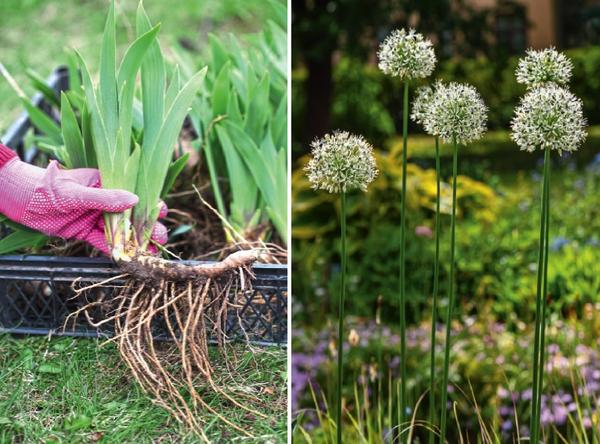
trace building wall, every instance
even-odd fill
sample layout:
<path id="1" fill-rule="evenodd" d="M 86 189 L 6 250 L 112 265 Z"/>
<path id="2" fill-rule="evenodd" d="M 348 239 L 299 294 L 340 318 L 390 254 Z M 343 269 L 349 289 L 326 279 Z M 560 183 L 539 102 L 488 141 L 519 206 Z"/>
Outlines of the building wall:
<path id="1" fill-rule="evenodd" d="M 526 9 L 526 14 L 529 26 L 527 32 L 527 40 L 528 46 L 537 49 L 543 48 L 557 44 L 556 13 L 556 9 L 554 0 L 516 0 L 515 2 L 523 5 Z M 468 0 L 471 5 L 478 8 L 496 8 L 500 2 L 499 0 Z"/>
<path id="2" fill-rule="evenodd" d="M 530 25 L 528 32 L 528 42 L 533 48 L 538 49 L 543 48 L 557 44 L 556 15 L 556 9 L 553 0 L 522 0 L 527 9 L 527 14 Z"/>

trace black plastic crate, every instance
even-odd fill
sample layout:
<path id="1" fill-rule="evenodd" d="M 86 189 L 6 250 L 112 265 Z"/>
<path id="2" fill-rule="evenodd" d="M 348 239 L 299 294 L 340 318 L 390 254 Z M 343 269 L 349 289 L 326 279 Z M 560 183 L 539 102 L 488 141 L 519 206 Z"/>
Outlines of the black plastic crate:
<path id="1" fill-rule="evenodd" d="M 110 298 L 115 289 L 101 286 L 87 291 L 84 299 L 74 296 L 73 281 L 79 287 L 99 282 L 121 274 L 108 258 L 89 258 L 34 256 L 0 256 L 0 332 L 27 334 L 47 334 L 96 337 L 110 337 L 114 332 L 112 324 L 105 324 L 99 329 L 92 327 L 84 316 L 79 316 L 75 323 L 68 322 L 63 332 L 66 318 L 87 302 Z M 257 264 L 252 267 L 255 278 L 252 283 L 252 290 L 232 292 L 230 299 L 238 308 L 228 314 L 223 330 L 230 339 L 249 339 L 256 343 L 285 343 L 287 339 L 287 268 L 277 265 Z M 159 318 L 154 326 L 155 338 L 160 339 L 166 338 L 166 331 Z M 120 284 L 117 279 L 110 284 Z M 98 317 L 92 314 L 97 322 Z"/>
<path id="2" fill-rule="evenodd" d="M 84 316 L 79 316 L 76 323 L 70 324 L 63 330 L 63 325 L 68 316 L 84 304 L 82 298 L 74 298 L 73 282 L 80 286 L 91 283 L 96 283 L 119 274 L 119 269 L 107 258 L 30 256 L 0 256 L 0 332 L 48 335 L 46 334 L 92 337 L 109 337 L 114 334 L 113 325 L 105 324 L 99 329 L 94 328 Z M 252 283 L 252 290 L 234 292 L 229 296 L 237 308 L 227 316 L 223 329 L 230 339 L 249 339 L 256 344 L 285 344 L 287 340 L 287 267 L 283 265 L 256 264 L 251 268 L 255 278 Z M 2 142 L 17 151 L 21 158 L 29 162 L 34 162 L 43 154 L 34 147 L 25 147 L 24 136 L 31 127 L 28 116 L 24 112 L 9 129 Z M 53 72 L 47 82 L 56 92 L 68 89 L 68 74 L 65 68 L 59 68 Z M 110 298 L 113 289 L 98 287 L 86 292 L 86 301 L 93 301 L 99 298 Z M 35 105 L 53 117 L 57 118 L 41 95 L 35 95 L 32 101 Z M 166 328 L 159 318 L 153 326 L 157 340 L 166 338 Z"/>

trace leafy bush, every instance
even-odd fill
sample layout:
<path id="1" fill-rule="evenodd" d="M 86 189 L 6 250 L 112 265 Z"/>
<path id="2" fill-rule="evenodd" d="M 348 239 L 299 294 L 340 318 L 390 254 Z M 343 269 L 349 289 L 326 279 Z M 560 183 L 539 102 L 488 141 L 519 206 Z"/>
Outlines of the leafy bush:
<path id="1" fill-rule="evenodd" d="M 513 177 L 511 186 L 493 188 L 465 176 L 459 177 L 457 256 L 458 295 L 464 311 L 474 313 L 486 305 L 500 320 L 511 321 L 516 313 L 524 322 L 533 319 L 536 283 L 536 266 L 539 236 L 539 172 L 535 171 Z M 582 171 L 567 166 L 554 172 L 556 186 L 552 187 L 549 275 L 550 310 L 581 316 L 584 304 L 600 302 L 600 248 L 600 222 L 597 217 L 597 190 L 600 185 L 600 158 Z M 362 316 L 372 315 L 378 295 L 383 296 L 385 319 L 396 321 L 398 291 L 399 199 L 399 162 L 392 161 L 396 148 L 388 156 L 377 154 L 382 177 L 373 183 L 372 190 L 360 199 L 350 196 L 349 271 L 349 312 Z M 319 317 L 336 289 L 338 284 L 337 245 L 328 240 L 327 233 L 338 231 L 336 212 L 330 196 L 312 193 L 304 181 L 302 171 L 294 172 L 294 271 L 295 275 L 294 296 L 299 305 L 296 319 Z M 407 245 L 407 294 L 413 322 L 418 321 L 430 301 L 433 267 L 434 243 L 427 228 L 433 227 L 432 212 L 435 194 L 435 173 L 409 163 L 408 191 L 409 227 Z M 442 196 L 442 225 L 441 258 L 448 257 L 449 239 L 448 207 L 448 184 L 444 184 Z M 440 293 L 443 299 L 446 294 L 448 264 L 443 261 Z M 313 304 L 316 297 L 321 304 Z"/>
<path id="2" fill-rule="evenodd" d="M 364 67 L 352 59 L 346 58 L 339 61 L 334 74 L 334 94 L 335 100 L 332 105 L 332 125 L 336 128 L 349 130 L 361 134 L 369 140 L 376 140 L 381 136 L 389 136 L 395 133 L 394 120 L 379 98 L 386 92 L 380 78 L 380 71 L 374 66 L 369 65 Z"/>
<path id="3" fill-rule="evenodd" d="M 214 35 L 210 36 L 210 60 L 206 85 L 197 96 L 190 113 L 190 120 L 198 136 L 196 143 L 205 158 L 210 176 L 213 194 L 219 211 L 233 228 L 249 240 L 264 235 L 266 223 L 270 222 L 285 243 L 287 236 L 287 87 L 285 31 L 280 16 L 275 15 L 280 23 L 269 20 L 261 33 L 245 36 L 241 41 L 231 34 L 226 41 Z M 186 59 L 186 53 L 178 51 L 180 62 L 187 70 L 193 69 L 194 64 Z M 284 4 L 278 0 L 268 2 L 276 11 L 285 10 Z M 238 240 L 230 229 L 225 227 L 230 240 Z M 226 188 L 222 191 L 221 178 L 227 178 Z M 225 191 L 230 198 L 230 204 L 226 206 Z"/>

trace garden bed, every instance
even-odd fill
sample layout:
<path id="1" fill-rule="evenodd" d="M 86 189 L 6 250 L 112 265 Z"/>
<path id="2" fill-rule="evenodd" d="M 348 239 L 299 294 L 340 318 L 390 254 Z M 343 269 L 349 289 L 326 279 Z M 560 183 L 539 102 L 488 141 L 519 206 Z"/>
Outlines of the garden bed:
<path id="1" fill-rule="evenodd" d="M 0 332 L 27 334 L 51 334 L 96 337 L 110 337 L 114 332 L 113 326 L 108 323 L 97 329 L 83 316 L 68 325 L 63 325 L 68 316 L 84 304 L 81 298 L 74 299 L 73 283 L 82 288 L 86 284 L 97 283 L 120 274 L 118 269 L 108 258 L 31 256 L 0 256 Z M 234 309 L 229 312 L 222 327 L 229 339 L 247 339 L 260 344 L 285 344 L 287 340 L 287 266 L 281 265 L 255 264 L 252 269 L 255 278 L 251 291 L 231 292 L 230 301 Z M 25 136 L 32 124 L 24 112 L 9 129 L 2 142 L 16 151 L 23 160 L 34 164 L 42 153 L 34 147 L 26 147 Z M 68 89 L 68 70 L 61 66 L 52 73 L 47 82 L 50 87 L 58 92 Z M 110 298 L 115 289 L 108 289 L 100 286 L 86 292 L 87 302 L 95 301 L 99 298 Z M 58 119 L 40 93 L 31 100 L 34 105 L 53 118 Z M 153 327 L 157 339 L 166 338 L 166 327 L 162 319 L 157 319 Z M 113 280 L 110 284 L 119 284 Z"/>

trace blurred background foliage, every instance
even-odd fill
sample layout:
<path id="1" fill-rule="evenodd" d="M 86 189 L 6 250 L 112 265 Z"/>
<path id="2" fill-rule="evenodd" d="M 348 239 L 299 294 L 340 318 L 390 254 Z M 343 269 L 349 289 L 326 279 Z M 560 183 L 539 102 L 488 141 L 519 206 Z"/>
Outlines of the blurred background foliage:
<path id="1" fill-rule="evenodd" d="M 34 91 L 25 74 L 27 68 L 33 69 L 45 78 L 57 66 L 65 63 L 65 49 L 72 48 L 78 49 L 82 54 L 97 54 L 99 42 L 98 37 L 103 29 L 107 2 L 103 0 L 3 0 L 0 4 L 0 16 L 4 18 L 5 25 L 0 36 L 0 60 L 30 97 Z M 191 0 L 178 0 L 174 2 L 159 0 L 146 0 L 144 4 L 149 16 L 159 18 L 162 25 L 160 33 L 163 46 L 183 45 L 201 58 L 206 56 L 209 50 L 207 33 L 224 34 L 231 32 L 239 34 L 259 31 L 275 13 L 270 2 L 263 2 L 239 0 L 203 1 Z M 139 3 L 135 0 L 117 0 L 117 48 L 122 52 L 135 35 L 135 24 L 131 20 Z M 19 100 L 6 82 L 2 81 L 0 85 L 0 133 L 4 132 L 21 110 Z M 96 72 L 97 66 L 90 64 L 90 72 Z"/>
<path id="2" fill-rule="evenodd" d="M 366 195 L 350 195 L 350 273 L 350 305 L 360 316 L 370 313 L 378 294 L 393 308 L 398 285 L 398 240 L 401 139 L 401 83 L 383 75 L 376 65 L 378 44 L 393 27 L 413 26 L 433 41 L 439 61 L 434 74 L 419 85 L 437 78 L 474 84 L 489 107 L 489 132 L 479 141 L 461 150 L 459 190 L 459 291 L 465 305 L 474 299 L 496 302 L 498 314 L 509 309 L 531 317 L 537 235 L 540 154 L 520 152 L 510 138 L 509 128 L 514 109 L 525 89 L 515 81 L 514 69 L 527 46 L 556 45 L 568 55 L 574 66 L 571 88 L 583 101 L 589 125 L 587 141 L 580 151 L 570 156 L 554 157 L 552 233 L 556 243 L 567 239 L 550 260 L 555 309 L 566 307 L 575 300 L 600 301 L 597 283 L 585 273 L 570 272 L 573 256 L 594 266 L 596 259 L 595 217 L 598 200 L 594 191 L 600 145 L 600 80 L 594 73 L 600 71 L 600 49 L 597 27 L 600 22 L 600 11 L 590 2 L 578 0 L 571 5 L 548 3 L 557 24 L 547 24 L 538 7 L 546 0 L 534 2 L 461 0 L 455 1 L 426 1 L 386 0 L 372 4 L 351 0 L 295 0 L 292 10 L 293 38 L 293 230 L 295 279 L 296 317 L 299 322 L 326 315 L 323 310 L 310 311 L 315 294 L 327 301 L 337 283 L 339 264 L 335 239 L 339 229 L 336 197 L 311 191 L 302 169 L 313 138 L 338 128 L 362 134 L 375 145 L 381 173 Z M 431 237 L 435 193 L 434 140 L 411 122 L 409 130 L 408 222 L 411 227 L 408 282 L 413 320 L 420 320 L 430 298 L 433 248 Z M 450 149 L 441 145 L 443 179 L 450 177 Z M 447 215 L 448 183 L 444 184 L 442 208 Z M 441 220 L 445 236 L 449 218 Z M 507 16 L 514 27 L 505 30 Z M 445 238 L 441 248 L 449 248 Z"/>
<path id="3" fill-rule="evenodd" d="M 514 70 L 525 49 L 555 46 L 566 53 L 575 66 L 570 87 L 582 100 L 589 125 L 587 143 L 574 155 L 553 156 L 552 168 L 549 278 L 550 342 L 556 341 L 561 351 L 548 351 L 568 363 L 557 379 L 549 378 L 548 392 L 581 396 L 593 409 L 567 424 L 550 405 L 545 427 L 553 427 L 574 443 L 600 419 L 593 389 L 582 392 L 572 372 L 583 361 L 600 379 L 600 361 L 575 347 L 599 347 L 600 325 L 589 313 L 600 305 L 600 227 L 598 223 L 600 174 L 600 73 L 600 9 L 595 1 L 503 0 L 449 0 L 433 1 L 387 0 L 366 3 L 358 0 L 296 0 L 292 8 L 292 86 L 293 137 L 292 212 L 294 331 L 293 381 L 301 381 L 293 387 L 296 422 L 320 442 L 331 427 L 302 409 L 315 407 L 308 384 L 327 397 L 333 379 L 333 345 L 337 339 L 331 327 L 335 317 L 339 284 L 339 203 L 337 197 L 311 190 L 303 170 L 311 140 L 337 128 L 364 135 L 375 147 L 380 174 L 367 192 L 348 195 L 349 269 L 346 312 L 361 341 L 346 346 L 351 349 L 345 374 L 347 407 L 357 419 L 364 413 L 362 433 L 380 432 L 376 413 L 367 418 L 369 406 L 395 398 L 385 391 L 388 375 L 397 371 L 399 353 L 397 340 L 398 316 L 401 155 L 402 83 L 383 75 L 377 67 L 376 47 L 392 29 L 411 26 L 433 41 L 439 61 L 433 76 L 411 86 L 411 96 L 417 86 L 439 79 L 472 83 L 481 93 L 489 109 L 489 132 L 479 141 L 459 150 L 457 268 L 458 301 L 451 375 L 460 424 L 474 442 L 480 437 L 474 400 L 480 403 L 482 418 L 503 441 L 511 443 L 517 426 L 500 413 L 507 403 L 506 390 L 526 391 L 535 300 L 542 154 L 520 152 L 509 136 L 510 119 L 525 89 L 515 81 Z M 435 243 L 433 238 L 435 190 L 434 140 L 410 121 L 409 128 L 407 194 L 407 293 L 410 346 L 410 391 L 413 404 L 426 389 L 428 337 Z M 447 307 L 451 160 L 449 147 L 442 145 L 442 260 L 439 319 Z M 521 426 L 528 422 L 528 402 L 525 396 L 514 398 Z M 451 442 L 460 442 L 454 420 Z M 426 419 L 427 406 L 421 404 L 419 418 Z M 384 442 L 381 434 L 368 442 Z"/>

